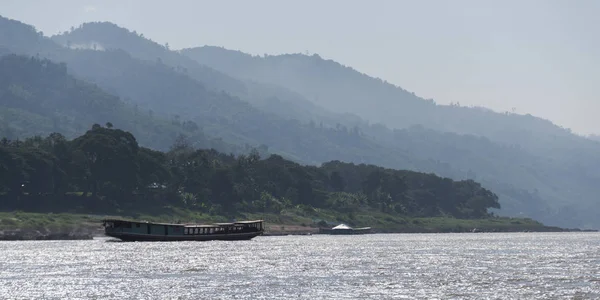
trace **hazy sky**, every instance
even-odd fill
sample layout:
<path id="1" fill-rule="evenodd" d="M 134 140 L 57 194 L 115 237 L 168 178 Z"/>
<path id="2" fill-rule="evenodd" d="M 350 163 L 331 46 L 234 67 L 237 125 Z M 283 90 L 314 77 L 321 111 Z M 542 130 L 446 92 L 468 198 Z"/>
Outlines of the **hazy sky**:
<path id="1" fill-rule="evenodd" d="M 110 21 L 141 33 L 162 44 L 168 42 L 173 49 L 205 45 L 221 46 L 254 54 L 295 53 L 309 51 L 395 84 L 426 98 L 432 98 L 439 103 L 459 102 L 463 105 L 480 105 L 503 112 L 516 107 L 517 113 L 528 113 L 550 119 L 556 123 L 580 133 L 600 133 L 600 118 L 595 118 L 599 112 L 600 70 L 600 0 L 500 0 L 444 1 L 422 0 L 406 1 L 400 0 L 378 1 L 326 0 L 283 1 L 279 0 L 227 1 L 176 0 L 172 1 L 144 0 L 0 0 L 0 14 L 33 25 L 48 36 L 88 21 Z"/>

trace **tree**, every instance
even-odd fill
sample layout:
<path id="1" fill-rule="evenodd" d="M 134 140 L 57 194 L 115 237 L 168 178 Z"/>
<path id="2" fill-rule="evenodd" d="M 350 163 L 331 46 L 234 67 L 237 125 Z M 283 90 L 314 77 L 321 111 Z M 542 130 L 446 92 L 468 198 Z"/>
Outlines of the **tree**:
<path id="1" fill-rule="evenodd" d="M 231 211 L 235 202 L 232 191 L 234 190 L 232 175 L 230 171 L 224 168 L 220 168 L 215 171 L 210 181 L 210 188 L 212 192 L 212 195 L 218 203 L 220 203 L 226 210 Z"/>
<path id="2" fill-rule="evenodd" d="M 38 148 L 24 148 L 19 150 L 19 155 L 27 162 L 24 169 L 27 174 L 28 183 L 24 189 L 31 194 L 38 194 L 52 192 L 55 190 L 55 175 L 64 172 L 58 168 L 55 163 L 56 158 L 49 153 Z"/>
<path id="3" fill-rule="evenodd" d="M 130 133 L 117 129 L 108 129 L 97 126 L 93 126 L 92 130 L 87 131 L 84 135 L 78 138 L 73 141 L 74 149 L 83 153 L 89 170 L 88 184 L 92 187 L 92 194 L 96 195 L 99 187 L 104 183 L 110 183 L 118 188 L 122 192 L 135 186 L 137 181 L 137 174 L 138 166 L 135 157 L 139 148 L 136 140 Z"/>
<path id="4" fill-rule="evenodd" d="M 363 189 L 367 195 L 372 194 L 379 186 L 380 188 L 383 173 L 379 170 L 375 170 L 375 171 L 370 172 L 365 179 L 363 183 Z"/>
<path id="5" fill-rule="evenodd" d="M 164 153 L 146 148 L 140 148 L 137 157 L 137 163 L 139 167 L 139 185 L 142 189 L 155 188 L 161 188 L 171 180 L 171 175 L 166 166 L 166 156 Z"/>
<path id="6" fill-rule="evenodd" d="M 171 147 L 170 152 L 176 153 L 179 152 L 188 152 L 193 151 L 193 148 L 191 143 L 189 139 L 186 135 L 180 134 L 175 138 L 174 144 Z"/>
<path id="7" fill-rule="evenodd" d="M 334 191 L 335 191 L 339 192 L 344 191 L 345 186 L 345 182 L 338 171 L 335 171 L 331 173 L 330 178 L 330 183 Z"/>

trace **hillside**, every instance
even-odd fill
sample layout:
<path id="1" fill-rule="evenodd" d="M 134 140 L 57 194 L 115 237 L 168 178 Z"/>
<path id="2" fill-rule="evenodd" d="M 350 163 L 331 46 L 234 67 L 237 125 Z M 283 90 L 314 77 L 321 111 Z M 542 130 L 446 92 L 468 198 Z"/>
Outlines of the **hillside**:
<path id="1" fill-rule="evenodd" d="M 374 78 L 332 60 L 325 60 L 316 54 L 309 56 L 300 54 L 268 55 L 264 57 L 251 55 L 218 47 L 204 46 L 179 51 L 200 63 L 238 78 L 245 78 L 280 85 L 303 95 L 308 99 L 332 111 L 353 113 L 373 123 L 381 123 L 393 128 L 404 128 L 419 124 L 429 128 L 443 131 L 486 136 L 494 140 L 511 143 L 517 139 L 522 144 L 529 136 L 520 136 L 521 132 L 562 137 L 569 137 L 569 132 L 545 120 L 511 114 L 497 113 L 481 108 L 465 108 L 458 105 L 437 105 L 433 99 L 423 99 L 406 90 L 378 78 Z"/>
<path id="2" fill-rule="evenodd" d="M 170 222 L 214 222 L 235 219 L 261 218 L 267 221 L 267 233 L 316 232 L 316 228 L 344 222 L 354 226 L 373 226 L 377 232 L 470 232 L 474 229 L 489 231 L 565 231 L 560 228 L 546 226 L 530 219 L 516 218 L 500 218 L 488 212 L 488 208 L 499 208 L 498 197 L 473 180 L 455 181 L 430 174 L 389 169 L 370 165 L 360 165 L 331 161 L 319 167 L 300 165 L 275 154 L 263 159 L 256 152 L 237 156 L 180 145 L 167 152 L 154 151 L 139 145 L 132 133 L 95 124 L 86 133 L 70 141 L 58 134 L 17 140 L 2 140 L 0 146 L 0 201 L 0 211 L 17 210 L 13 213 L 0 213 L 0 239 L 37 239 L 86 237 L 96 229 L 101 216 L 117 214 L 140 220 Z"/>
<path id="3" fill-rule="evenodd" d="M 81 205 L 90 212 L 107 213 L 120 209 L 133 209 L 147 211 L 165 206 L 182 207 L 213 214 L 235 216 L 243 212 L 280 213 L 283 209 L 301 206 L 308 213 L 317 209 L 330 209 L 339 214 L 349 214 L 365 211 L 411 217 L 449 217 L 463 219 L 490 218 L 488 208 L 499 208 L 498 197 L 472 180 L 454 181 L 431 174 L 395 170 L 364 164 L 358 165 L 334 161 L 326 163 L 321 167 L 304 166 L 274 155 L 262 160 L 257 152 L 236 157 L 211 150 L 199 150 L 185 146 L 177 147 L 167 153 L 155 151 L 139 146 L 136 139 L 131 133 L 118 129 L 106 128 L 96 124 L 83 135 L 69 141 L 55 134 L 42 138 L 32 138 L 21 141 L 4 140 L 0 146 L 0 166 L 3 170 L 0 186 L 3 209 L 19 209 L 29 211 L 53 211 L 70 210 Z M 82 195 L 65 197 L 69 193 Z"/>
<path id="4" fill-rule="evenodd" d="M 174 67 L 166 65 L 159 61 L 150 61 L 133 58 L 130 54 L 122 50 L 105 50 L 99 51 L 62 48 L 57 50 L 53 47 L 47 52 L 34 46 L 41 43 L 34 43 L 29 54 L 36 50 L 42 57 L 46 55 L 57 61 L 66 62 L 66 69 L 109 92 L 117 95 L 138 109 L 154 116 L 168 117 L 172 122 L 177 123 L 181 120 L 192 120 L 207 134 L 220 137 L 226 142 L 243 146 L 247 144 L 254 147 L 265 145 L 274 153 L 279 153 L 296 160 L 314 164 L 333 159 L 358 162 L 370 162 L 382 165 L 389 164 L 404 168 L 415 168 L 420 164 L 398 150 L 381 147 L 356 131 L 349 130 L 344 127 L 320 127 L 313 123 L 304 124 L 294 119 L 288 119 L 259 110 L 247 103 L 222 91 L 218 93 L 206 87 L 206 83 L 200 82 Z M 0 44 L 12 50 L 26 48 L 7 41 L 0 41 Z M 28 26 L 21 23 L 14 23 L 13 26 Z"/>
<path id="5" fill-rule="evenodd" d="M 274 113 L 287 118 L 308 121 L 320 116 L 320 121 L 330 125 L 353 120 L 343 116 L 334 114 L 309 101 L 299 94 L 280 86 L 264 83 L 259 83 L 251 79 L 245 80 L 237 79 L 199 63 L 192 59 L 175 51 L 170 51 L 168 45 L 160 45 L 146 38 L 140 33 L 123 28 L 108 22 L 93 22 L 83 24 L 68 33 L 53 36 L 52 40 L 61 45 L 73 49 L 95 49 L 110 50 L 121 49 L 138 59 L 165 64 L 201 83 L 210 91 L 217 93 L 224 91 L 231 95 L 239 98 L 266 112 Z"/>
<path id="6" fill-rule="evenodd" d="M 267 145 L 271 152 L 279 153 L 296 160 L 314 164 L 337 158 L 349 161 L 376 161 L 380 164 L 389 161 L 399 165 L 406 165 L 408 158 L 391 153 L 390 149 L 381 149 L 366 137 L 342 128 L 319 127 L 293 119 L 288 119 L 272 113 L 262 111 L 236 97 L 223 92 L 217 93 L 205 88 L 204 84 L 161 63 L 137 60 L 122 50 L 95 51 L 87 50 L 72 50 L 59 61 L 66 61 L 69 69 L 75 74 L 119 96 L 143 110 L 171 120 L 192 120 L 207 134 L 220 137 L 227 143 L 252 146 Z M 364 160 L 357 159 L 364 156 Z"/>
<path id="7" fill-rule="evenodd" d="M 511 113 L 498 113 L 484 108 L 455 105 L 437 105 L 434 101 L 422 99 L 410 92 L 379 79 L 373 78 L 331 60 L 324 60 L 317 55 L 309 56 L 296 54 L 260 57 L 216 47 L 200 47 L 191 49 L 185 49 L 180 52 L 201 63 L 239 78 L 251 78 L 257 81 L 280 85 L 301 94 L 318 104 L 332 111 L 353 113 L 372 123 L 380 123 L 392 128 L 400 129 L 418 125 L 444 132 L 482 136 L 500 144 L 519 147 L 541 158 L 555 160 L 569 160 L 575 150 L 583 164 L 600 161 L 600 146 L 572 133 L 568 130 L 555 125 L 549 121 L 529 115 L 522 115 Z"/>
<path id="8" fill-rule="evenodd" d="M 229 152 L 242 153 L 243 149 L 206 136 L 194 123 L 187 121 L 176 123 L 152 116 L 146 112 L 140 111 L 134 106 L 125 103 L 115 96 L 107 93 L 92 84 L 73 78 L 67 71 L 66 65 L 54 63 L 48 60 L 11 54 L 0 57 L 0 136 L 13 139 L 36 135 L 47 135 L 54 132 L 59 132 L 69 138 L 82 133 L 91 122 L 104 124 L 108 122 L 136 133 L 141 142 L 153 148 L 166 150 L 174 143 L 179 135 L 183 135 L 194 141 L 194 145 L 199 147 L 214 148 Z"/>
<path id="9" fill-rule="evenodd" d="M 263 149 L 303 163 L 318 164 L 335 159 L 349 162 L 374 164 L 387 167 L 433 173 L 458 180 L 475 179 L 498 194 L 503 208 L 497 213 L 518 216 L 529 216 L 549 224 L 572 227 L 600 226 L 595 215 L 598 210 L 595 205 L 597 170 L 596 143 L 578 145 L 578 137 L 563 132 L 575 142 L 569 145 L 562 140 L 556 143 L 570 148 L 555 147 L 551 144 L 534 144 L 547 152 L 540 152 L 530 145 L 536 141 L 530 137 L 521 144 L 510 131 L 503 132 L 505 139 L 515 139 L 510 144 L 498 138 L 445 132 L 427 126 L 393 129 L 374 122 L 370 125 L 356 116 L 333 114 L 310 102 L 302 93 L 276 83 L 262 82 L 257 78 L 238 79 L 239 74 L 217 75 L 225 82 L 240 84 L 217 84 L 217 88 L 190 69 L 217 71 L 183 59 L 182 55 L 109 23 L 93 23 L 52 39 L 70 47 L 44 46 L 49 39 L 38 34 L 34 36 L 43 41 L 22 45 L 15 39 L 0 40 L 0 46 L 16 52 L 21 49 L 31 56 L 36 54 L 66 63 L 67 70 L 111 93 L 120 96 L 127 104 L 156 118 L 167 118 L 171 124 L 181 124 L 185 120 L 193 120 L 207 136 L 222 137 L 226 143 L 236 144 L 245 149 L 263 144 Z M 415 110 L 403 110 L 408 115 L 419 115 L 420 107 L 437 107 L 446 114 L 475 114 L 480 121 L 500 119 L 518 123 L 527 118 L 532 125 L 530 135 L 551 123 L 529 116 L 495 114 L 487 110 L 453 106 L 439 106 L 415 98 Z M 326 66 L 337 63 L 329 62 L 321 66 L 321 58 L 312 57 L 312 62 L 303 67 L 308 69 L 323 68 L 329 79 L 345 83 L 345 77 L 327 70 Z M 100 35 L 87 26 L 107 28 L 108 35 Z M 0 31 L 10 31 L 10 27 L 0 27 Z M 145 140 L 139 138 L 142 145 L 148 146 Z M 578 155 L 568 154 L 575 149 Z M 13 26 L 27 26 L 17 22 Z M 331 83 L 333 91 L 337 83 Z M 347 67 L 346 72 L 355 72 Z M 15 34 L 3 34 L 10 37 Z"/>
<path id="10" fill-rule="evenodd" d="M 454 170 L 434 170 L 457 179 L 475 175 L 501 195 L 501 201 L 509 200 L 504 207 L 511 207 L 511 214 L 518 213 L 532 214 L 549 222 L 572 218 L 573 209 L 591 218 L 590 208 L 594 207 L 595 195 L 600 191 L 594 183 L 600 178 L 600 145 L 540 118 L 510 113 L 500 114 L 484 108 L 438 105 L 434 101 L 422 99 L 407 91 L 379 79 L 373 78 L 331 60 L 324 60 L 317 55 L 309 56 L 295 54 L 260 57 L 216 47 L 201 47 L 179 51 L 199 62 L 239 78 L 251 78 L 256 81 L 280 85 L 299 93 L 331 111 L 355 113 L 374 124 L 370 126 L 360 126 L 361 131 L 377 138 L 378 142 L 402 149 L 417 156 L 442 161 Z M 418 135 L 396 134 L 392 132 L 404 133 L 416 124 L 437 131 L 420 131 Z M 475 147 L 481 151 L 476 152 L 471 148 L 461 146 L 459 141 L 466 139 L 484 143 Z M 461 148 L 461 159 L 457 159 L 453 153 L 456 147 Z M 488 153 L 497 153 L 493 159 L 486 157 Z M 483 141 L 467 135 L 483 137 Z M 545 203 L 544 208 L 540 210 L 539 203 Z"/>

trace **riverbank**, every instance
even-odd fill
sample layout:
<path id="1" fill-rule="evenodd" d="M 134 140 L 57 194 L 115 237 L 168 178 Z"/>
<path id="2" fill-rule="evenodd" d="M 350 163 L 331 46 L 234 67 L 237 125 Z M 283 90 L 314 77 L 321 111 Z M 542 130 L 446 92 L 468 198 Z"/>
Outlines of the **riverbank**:
<path id="1" fill-rule="evenodd" d="M 12 241 L 35 240 L 89 240 L 93 239 L 96 234 L 90 233 L 83 233 L 61 232 L 44 232 L 36 230 L 10 230 L 8 231 L 0 231 L 0 241 Z"/>
<path id="2" fill-rule="evenodd" d="M 376 212 L 366 212 L 361 214 L 345 215 L 340 215 L 330 211 L 322 210 L 309 211 L 292 209 L 283 211 L 279 214 L 260 214 L 252 213 L 239 215 L 236 220 L 264 219 L 266 226 L 265 235 L 297 235 L 318 234 L 320 227 L 332 227 L 341 223 L 345 223 L 351 226 L 371 226 L 373 233 L 448 233 L 471 232 L 555 232 L 582 231 L 578 229 L 567 229 L 545 225 L 532 219 L 519 218 L 494 217 L 483 219 L 460 219 L 439 217 L 425 218 L 407 218 Z M 101 220 L 106 217 L 161 222 L 184 223 L 202 223 L 227 222 L 232 220 L 221 216 L 213 216 L 194 211 L 171 209 L 169 215 L 112 215 L 59 213 L 0 212 L 0 240 L 71 240 L 90 239 L 96 236 L 103 236 L 103 229 L 101 225 Z"/>
<path id="3" fill-rule="evenodd" d="M 373 227 L 370 233 L 475 233 L 498 232 L 582 232 L 596 232 L 599 230 L 592 230 L 572 229 L 541 225 L 537 222 L 523 219 L 507 218 L 472 220 L 465 220 L 445 218 L 411 218 L 408 223 L 394 227 L 383 228 Z M 291 225 L 269 224 L 265 235 L 275 236 L 286 235 L 300 235 L 319 234 L 319 228 L 315 227 L 295 225 Z"/>
<path id="4" fill-rule="evenodd" d="M 373 233 L 461 233 L 472 232 L 476 233 L 483 232 L 560 232 L 583 231 L 579 229 L 570 229 L 544 225 L 537 221 L 527 218 L 491 217 L 483 219 L 460 219 L 445 217 L 411 218 L 388 214 L 375 211 L 367 211 L 360 213 L 341 214 L 331 211 L 316 209 L 308 211 L 297 210 L 285 210 L 279 215 L 266 214 L 260 217 L 268 223 L 266 234 L 275 235 L 298 234 L 317 234 L 319 227 L 332 227 L 342 223 L 355 227 L 371 227 Z"/>
<path id="5" fill-rule="evenodd" d="M 101 218 L 97 216 L 86 215 L 82 214 L 71 214 L 63 213 L 59 214 L 47 213 L 5 212 L 0 212 L 0 240 L 82 240 L 91 239 L 95 236 L 102 234 L 99 222 Z"/>

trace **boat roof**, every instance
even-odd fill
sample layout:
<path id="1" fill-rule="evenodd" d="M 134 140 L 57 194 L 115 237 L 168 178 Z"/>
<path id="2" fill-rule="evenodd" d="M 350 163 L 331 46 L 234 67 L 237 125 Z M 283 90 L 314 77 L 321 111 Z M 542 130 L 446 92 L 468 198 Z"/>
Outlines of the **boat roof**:
<path id="1" fill-rule="evenodd" d="M 263 222 L 263 220 L 249 220 L 245 221 L 237 221 L 234 223 L 239 224 L 248 224 L 252 223 Z"/>
<path id="2" fill-rule="evenodd" d="M 351 229 L 353 228 L 347 225 L 342 223 L 342 224 L 339 225 L 332 228 L 333 230 L 340 229 Z"/>
<path id="3" fill-rule="evenodd" d="M 116 222 L 135 223 L 152 224 L 159 225 L 182 225 L 184 224 L 168 223 L 160 222 L 140 221 L 129 220 L 116 218 L 106 218 L 108 219 L 103 219 L 102 222 Z"/>
<path id="4" fill-rule="evenodd" d="M 115 218 L 108 218 L 101 220 L 104 222 L 118 222 L 139 223 L 159 225 L 179 226 L 196 227 L 204 227 L 227 226 L 232 226 L 236 224 L 249 224 L 254 223 L 263 222 L 263 220 L 241 221 L 230 223 L 222 223 L 204 224 L 200 224 L 188 223 L 190 224 L 182 223 L 165 223 L 157 222 L 141 221 L 137 221 Z"/>

